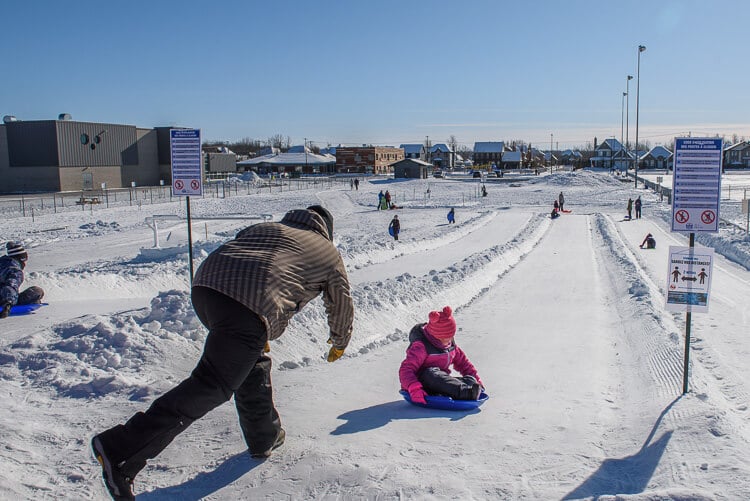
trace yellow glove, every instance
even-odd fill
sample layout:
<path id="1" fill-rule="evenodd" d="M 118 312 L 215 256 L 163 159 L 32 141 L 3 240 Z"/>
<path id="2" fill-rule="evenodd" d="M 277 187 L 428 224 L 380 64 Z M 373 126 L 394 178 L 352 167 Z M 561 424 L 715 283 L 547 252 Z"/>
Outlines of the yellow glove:
<path id="1" fill-rule="evenodd" d="M 269 353 L 271 348 L 270 349 L 270 345 L 268 341 L 266 341 L 264 347 L 263 352 L 265 353 Z"/>
<path id="2" fill-rule="evenodd" d="M 333 362 L 337 360 L 343 355 L 345 350 L 344 349 L 340 349 L 333 347 L 331 347 L 328 354 L 327 359 L 328 362 Z"/>

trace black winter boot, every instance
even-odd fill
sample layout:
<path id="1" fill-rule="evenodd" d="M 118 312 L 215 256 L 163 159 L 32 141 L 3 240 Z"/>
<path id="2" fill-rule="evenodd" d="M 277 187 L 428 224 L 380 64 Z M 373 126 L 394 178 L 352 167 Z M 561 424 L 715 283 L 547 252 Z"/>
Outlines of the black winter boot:
<path id="1" fill-rule="evenodd" d="M 112 498 L 116 501 L 134 501 L 135 498 L 132 492 L 133 479 L 127 476 L 121 472 L 117 465 L 113 464 L 103 447 L 98 435 L 92 439 L 91 445 L 94 457 L 99 463 L 102 469 L 102 473 L 105 486 Z"/>
<path id="2" fill-rule="evenodd" d="M 272 453 L 272 451 L 284 444 L 285 438 L 285 431 L 282 427 L 274 442 L 270 448 L 264 451 L 253 452 L 249 451 L 252 458 L 260 459 L 264 459 L 270 457 Z"/>

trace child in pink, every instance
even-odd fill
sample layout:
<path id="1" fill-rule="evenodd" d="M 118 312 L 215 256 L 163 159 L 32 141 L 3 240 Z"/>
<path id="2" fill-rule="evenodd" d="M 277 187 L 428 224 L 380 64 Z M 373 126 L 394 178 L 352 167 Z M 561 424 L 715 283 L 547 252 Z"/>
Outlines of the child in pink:
<path id="1" fill-rule="evenodd" d="M 409 336 L 410 344 L 406 351 L 406 357 L 399 368 L 399 376 L 402 389 L 408 391 L 412 402 L 426 404 L 426 395 L 445 395 L 457 400 L 477 400 L 481 393 L 483 385 L 475 368 L 464 353 L 455 343 L 456 323 L 449 306 L 445 306 L 441 312 L 435 311 L 430 312 L 428 323 L 414 325 Z M 451 366 L 460 373 L 461 377 L 451 376 Z"/>

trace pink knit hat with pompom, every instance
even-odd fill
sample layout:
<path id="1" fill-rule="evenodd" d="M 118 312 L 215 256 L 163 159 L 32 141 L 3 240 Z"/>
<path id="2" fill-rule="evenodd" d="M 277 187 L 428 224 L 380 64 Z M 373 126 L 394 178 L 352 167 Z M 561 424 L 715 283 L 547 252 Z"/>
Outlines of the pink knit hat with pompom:
<path id="1" fill-rule="evenodd" d="M 445 306 L 441 312 L 433 311 L 429 313 L 429 322 L 424 326 L 424 330 L 430 335 L 441 340 L 448 340 L 454 337 L 456 330 L 456 322 L 452 314 L 452 310 L 450 306 Z"/>

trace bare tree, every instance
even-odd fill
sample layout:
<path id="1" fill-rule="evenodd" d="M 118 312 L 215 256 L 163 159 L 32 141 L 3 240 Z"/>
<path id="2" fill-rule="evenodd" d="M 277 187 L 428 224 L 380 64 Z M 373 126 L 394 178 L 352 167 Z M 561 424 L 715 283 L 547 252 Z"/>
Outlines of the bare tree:
<path id="1" fill-rule="evenodd" d="M 455 135 L 450 135 L 446 142 L 451 149 L 451 150 L 455 152 L 457 147 L 458 142 Z"/>

